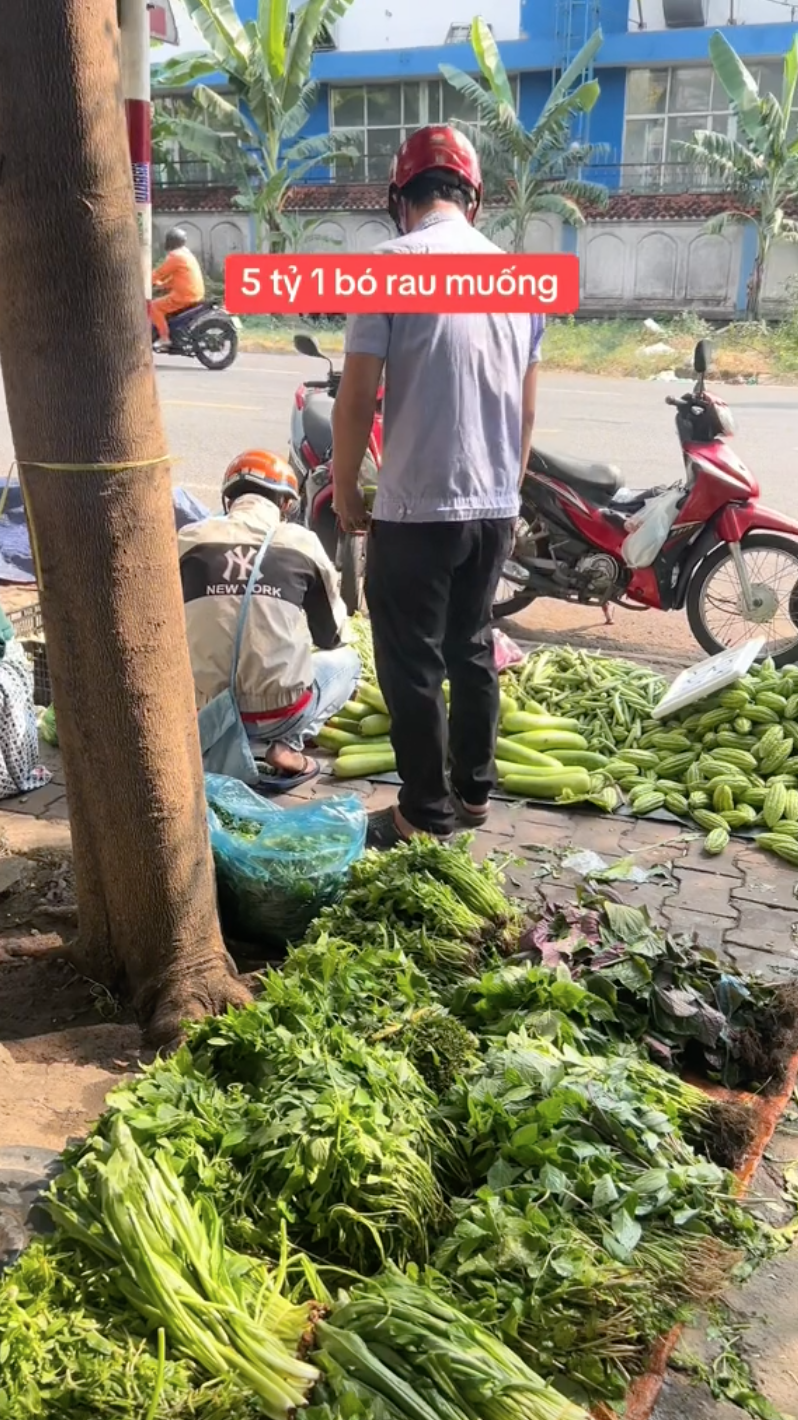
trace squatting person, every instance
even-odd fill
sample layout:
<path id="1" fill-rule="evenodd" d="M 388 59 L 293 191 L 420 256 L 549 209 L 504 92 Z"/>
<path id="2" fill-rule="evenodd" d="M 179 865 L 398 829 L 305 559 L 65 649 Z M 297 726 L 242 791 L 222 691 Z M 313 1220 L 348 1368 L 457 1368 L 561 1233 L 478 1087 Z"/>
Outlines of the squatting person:
<path id="1" fill-rule="evenodd" d="M 272 453 L 255 450 L 241 454 L 227 467 L 222 486 L 223 513 L 183 528 L 179 534 L 180 565 L 190 654 L 198 710 L 223 691 L 229 682 L 241 603 L 257 553 L 269 531 L 273 533 L 248 610 L 238 668 L 236 694 L 241 717 L 251 740 L 265 749 L 265 763 L 278 787 L 291 789 L 319 774 L 319 764 L 304 755 L 303 748 L 355 693 L 361 670 L 358 654 L 347 642 L 350 630 L 335 570 L 316 535 L 300 524 L 285 521 L 297 498 L 297 480 L 285 461 Z"/>

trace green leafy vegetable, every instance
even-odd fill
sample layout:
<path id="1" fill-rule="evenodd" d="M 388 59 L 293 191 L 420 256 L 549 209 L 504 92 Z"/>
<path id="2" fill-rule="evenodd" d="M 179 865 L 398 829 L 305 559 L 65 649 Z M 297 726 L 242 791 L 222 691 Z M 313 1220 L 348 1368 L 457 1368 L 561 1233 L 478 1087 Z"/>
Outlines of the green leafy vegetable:
<path id="1" fill-rule="evenodd" d="M 114 1117 L 107 1143 L 98 1139 L 61 1186 L 57 1182 L 47 1207 L 64 1234 L 98 1261 L 114 1265 L 114 1283 L 121 1296 L 150 1326 L 156 1317 L 177 1350 L 217 1381 L 233 1377 L 257 1397 L 268 1420 L 282 1420 L 303 1404 L 319 1373 L 296 1356 L 310 1322 L 309 1308 L 289 1304 L 281 1295 L 282 1278 L 273 1279 L 263 1265 L 227 1250 L 218 1216 L 204 1201 L 191 1205 L 167 1156 L 160 1151 L 149 1159 L 138 1146 L 121 1116 Z"/>

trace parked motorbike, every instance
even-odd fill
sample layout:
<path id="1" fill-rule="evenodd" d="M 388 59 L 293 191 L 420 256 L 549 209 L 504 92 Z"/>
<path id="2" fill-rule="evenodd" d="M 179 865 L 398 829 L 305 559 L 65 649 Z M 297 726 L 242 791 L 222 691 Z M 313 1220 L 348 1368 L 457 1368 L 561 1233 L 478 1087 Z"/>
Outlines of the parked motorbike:
<path id="1" fill-rule="evenodd" d="M 760 635 L 768 638 L 762 653 L 782 666 L 798 658 L 798 523 L 758 503 L 759 483 L 726 442 L 734 432 L 734 420 L 724 401 L 704 388 L 712 348 L 702 340 L 694 352 L 695 385 L 691 392 L 664 402 L 676 409 L 676 428 L 683 454 L 685 478 L 671 490 L 651 489 L 636 493 L 624 488 L 620 472 L 614 466 L 535 452 L 522 489 L 522 516 L 512 557 L 505 566 L 494 609 L 495 618 L 512 615 L 543 596 L 605 607 L 612 603 L 636 609 L 685 610 L 690 628 L 701 647 L 712 656 Z M 653 555 L 630 566 L 630 529 L 637 523 L 643 531 L 649 513 L 660 520 L 660 534 L 651 545 Z M 671 502 L 666 524 L 662 526 L 663 505 Z"/>
<path id="2" fill-rule="evenodd" d="M 225 310 L 218 301 L 211 301 L 189 308 L 169 318 L 170 343 L 157 353 L 197 359 L 206 369 L 220 371 L 229 368 L 237 358 L 239 339 L 240 321 Z"/>
<path id="3" fill-rule="evenodd" d="M 332 505 L 333 488 L 330 461 L 332 453 L 332 410 L 342 375 L 310 335 L 300 334 L 294 337 L 294 347 L 300 354 L 325 361 L 328 373 L 324 379 L 304 381 L 296 391 L 290 424 L 288 460 L 299 482 L 300 500 L 295 516 L 315 532 L 341 575 L 341 593 L 350 615 L 364 607 L 363 587 L 365 568 L 365 537 L 363 533 L 345 534 L 341 532 Z M 372 496 L 382 456 L 382 404 L 383 392 L 381 388 L 366 459 L 361 470 L 361 483 L 368 498 Z"/>

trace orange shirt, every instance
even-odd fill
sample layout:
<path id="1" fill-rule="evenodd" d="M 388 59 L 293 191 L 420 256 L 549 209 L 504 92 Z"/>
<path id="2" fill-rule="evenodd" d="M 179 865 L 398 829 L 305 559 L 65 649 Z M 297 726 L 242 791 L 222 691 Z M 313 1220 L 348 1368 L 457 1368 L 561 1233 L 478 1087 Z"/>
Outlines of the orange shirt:
<path id="1" fill-rule="evenodd" d="M 179 303 L 186 308 L 202 302 L 205 296 L 205 284 L 200 266 L 196 258 L 188 248 L 181 248 L 169 253 L 163 263 L 153 274 L 153 283 L 163 286 L 169 296 L 174 300 L 175 306 Z"/>

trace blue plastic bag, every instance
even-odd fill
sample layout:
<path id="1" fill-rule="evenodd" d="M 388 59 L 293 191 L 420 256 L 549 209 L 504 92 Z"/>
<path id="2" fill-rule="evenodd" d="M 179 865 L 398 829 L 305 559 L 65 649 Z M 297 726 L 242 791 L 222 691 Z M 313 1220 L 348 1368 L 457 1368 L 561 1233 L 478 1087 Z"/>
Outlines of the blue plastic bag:
<path id="1" fill-rule="evenodd" d="M 265 799 L 237 780 L 210 774 L 204 776 L 208 819 L 222 923 L 229 940 L 254 945 L 273 945 L 300 940 L 317 914 L 340 895 L 350 867 L 364 852 L 368 815 L 356 794 L 280 807 Z"/>

